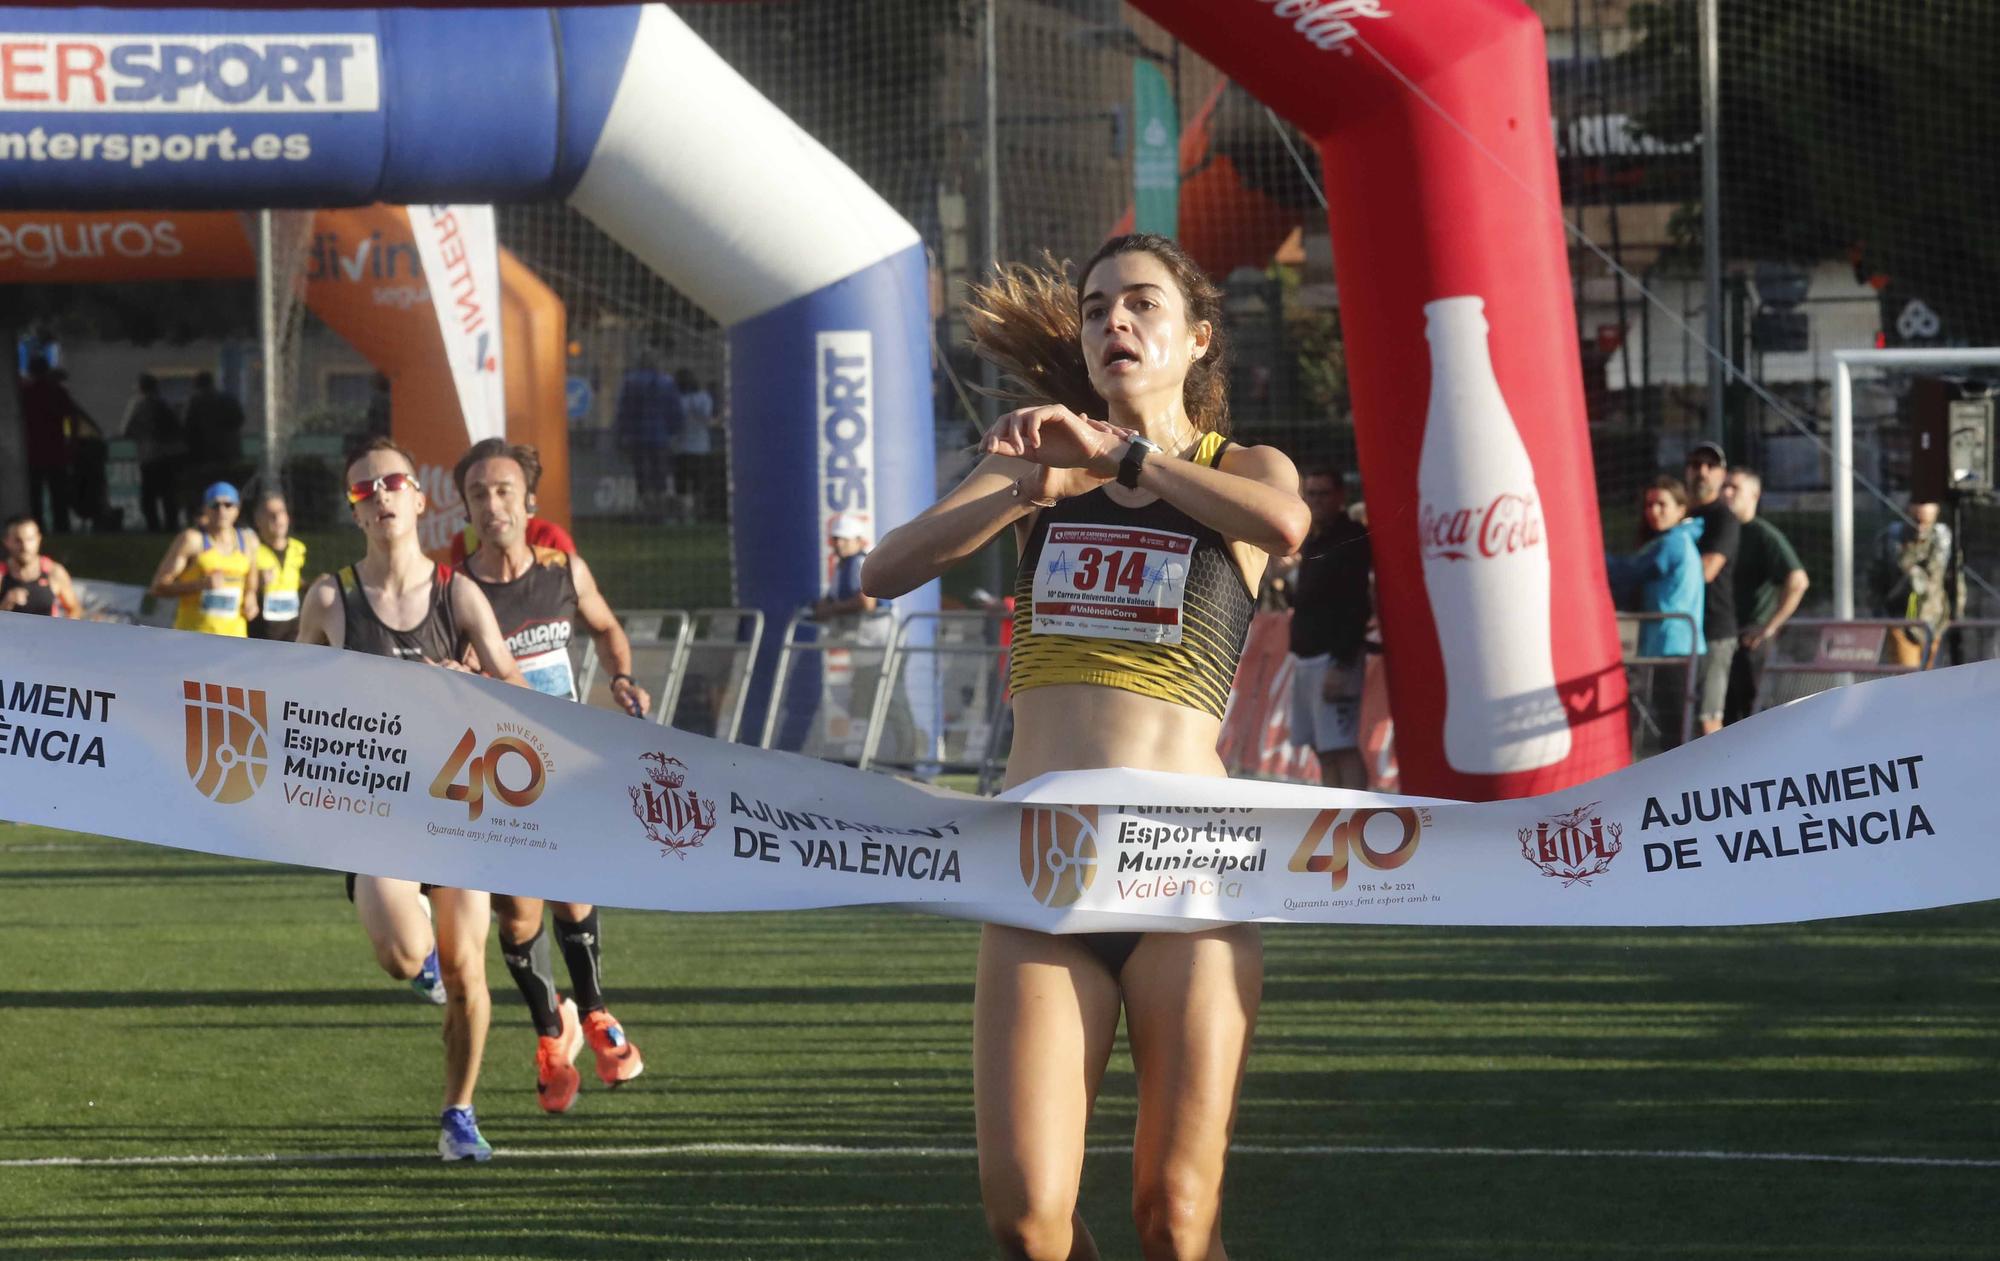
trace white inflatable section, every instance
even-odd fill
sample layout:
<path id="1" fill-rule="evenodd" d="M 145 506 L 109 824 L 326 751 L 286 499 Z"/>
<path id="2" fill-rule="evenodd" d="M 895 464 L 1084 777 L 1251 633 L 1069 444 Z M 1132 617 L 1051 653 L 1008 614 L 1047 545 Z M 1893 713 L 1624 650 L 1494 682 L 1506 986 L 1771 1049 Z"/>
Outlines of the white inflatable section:
<path id="1" fill-rule="evenodd" d="M 760 94 L 662 4 L 642 8 L 630 55 L 603 131 L 570 203 L 726 326 L 732 325 L 837 282 L 918 242 L 916 231 L 863 181 Z"/>

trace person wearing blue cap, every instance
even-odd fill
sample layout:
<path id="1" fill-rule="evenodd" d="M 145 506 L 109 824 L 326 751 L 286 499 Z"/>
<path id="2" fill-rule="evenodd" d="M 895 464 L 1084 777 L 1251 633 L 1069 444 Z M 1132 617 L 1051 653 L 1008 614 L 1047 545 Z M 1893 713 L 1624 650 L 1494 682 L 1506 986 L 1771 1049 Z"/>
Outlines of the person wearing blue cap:
<path id="1" fill-rule="evenodd" d="M 228 636 L 248 637 L 248 621 L 257 615 L 258 576 L 254 562 L 256 543 L 248 531 L 238 528 L 241 498 L 234 484 L 218 481 L 207 487 L 202 496 L 202 509 L 196 525 L 180 532 L 170 546 L 148 589 L 154 597 L 178 599 L 174 628 Z"/>

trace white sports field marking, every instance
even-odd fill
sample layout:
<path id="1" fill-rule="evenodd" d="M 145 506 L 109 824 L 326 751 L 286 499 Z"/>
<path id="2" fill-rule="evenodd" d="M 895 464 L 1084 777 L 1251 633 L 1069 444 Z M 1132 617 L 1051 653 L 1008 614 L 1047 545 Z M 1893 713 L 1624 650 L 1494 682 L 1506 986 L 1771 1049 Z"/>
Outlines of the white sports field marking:
<path id="1" fill-rule="evenodd" d="M 1322 1156 L 1406 1155 L 1436 1157 L 1669 1160 L 1824 1164 L 1881 1167 L 2000 1169 L 2000 1158 L 1969 1158 L 1700 1150 L 1588 1149 L 1355 1145 L 1286 1145 L 1238 1144 L 1230 1150 L 1239 1155 Z M 977 1153 L 972 1146 L 857 1146 L 853 1145 L 713 1142 L 642 1146 L 575 1148 L 495 1149 L 495 1155 L 511 1160 L 577 1160 L 672 1156 L 811 1156 L 865 1159 L 888 1158 L 975 1158 Z M 59 1167 L 137 1167 L 376 1163 L 436 1160 L 413 1152 L 409 1154 L 365 1153 L 194 1154 L 112 1157 L 53 1157 L 0 1159 L 0 1168 Z M 1092 1155 L 1122 1155 L 1131 1153 L 1129 1144 L 1088 1147 Z"/>

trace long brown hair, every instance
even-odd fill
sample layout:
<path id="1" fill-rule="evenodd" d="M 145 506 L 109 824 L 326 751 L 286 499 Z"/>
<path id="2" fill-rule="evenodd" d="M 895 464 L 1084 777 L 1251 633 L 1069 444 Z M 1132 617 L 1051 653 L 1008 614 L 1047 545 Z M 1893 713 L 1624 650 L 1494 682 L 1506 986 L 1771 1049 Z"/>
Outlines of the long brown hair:
<path id="1" fill-rule="evenodd" d="M 1183 388 L 1183 406 L 1197 431 L 1229 433 L 1226 344 L 1222 327 L 1222 292 L 1183 249 L 1170 239 L 1153 234 L 1125 234 L 1106 241 L 1071 279 L 1068 265 L 1045 252 L 1039 265 L 1018 263 L 1002 264 L 991 281 L 973 285 L 963 308 L 975 353 L 999 367 L 1004 375 L 995 396 L 1022 405 L 1053 403 L 1102 419 L 1109 409 L 1092 384 L 1082 350 L 1080 316 L 1082 289 L 1095 265 L 1107 258 L 1133 252 L 1149 253 L 1168 270 L 1183 298 L 1189 326 L 1206 321 L 1212 333 L 1204 354 L 1191 362 Z"/>

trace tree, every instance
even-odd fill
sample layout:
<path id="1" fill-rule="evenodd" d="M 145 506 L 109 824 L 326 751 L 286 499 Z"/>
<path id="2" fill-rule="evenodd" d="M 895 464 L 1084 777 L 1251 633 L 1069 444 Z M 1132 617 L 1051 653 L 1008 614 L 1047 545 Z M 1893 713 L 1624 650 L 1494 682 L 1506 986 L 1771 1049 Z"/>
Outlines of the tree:
<path id="1" fill-rule="evenodd" d="M 1731 258 L 1807 263 L 1853 257 L 1861 274 L 1925 297 L 1957 340 L 1988 343 L 2000 337 L 2000 237 L 1992 227 L 2000 186 L 1991 146 L 2000 129 L 2000 85 L 1985 53 L 2000 43 L 2000 7 L 1989 0 L 1722 0 L 1719 6 L 1722 251 Z M 1637 4 L 1630 15 L 1640 39 L 1626 56 L 1664 88 L 1642 115 L 1644 130 L 1663 141 L 1682 142 L 1700 137 L 1697 19 L 1693 0 Z M 1698 207 L 1679 217 L 1680 246 L 1698 256 L 1704 219 Z"/>

